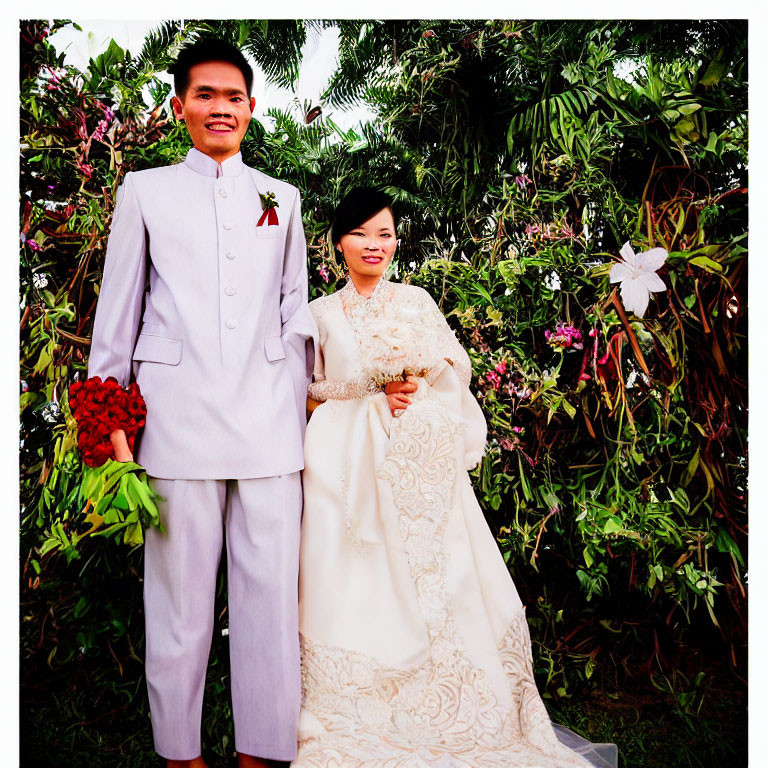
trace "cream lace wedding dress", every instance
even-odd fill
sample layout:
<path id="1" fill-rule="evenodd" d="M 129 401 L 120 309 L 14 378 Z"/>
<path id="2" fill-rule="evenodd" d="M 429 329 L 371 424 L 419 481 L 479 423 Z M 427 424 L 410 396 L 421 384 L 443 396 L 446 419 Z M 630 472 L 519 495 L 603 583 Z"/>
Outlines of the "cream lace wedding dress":
<path id="1" fill-rule="evenodd" d="M 469 390 L 471 362 L 433 301 L 422 288 L 381 281 L 369 300 L 360 296 L 350 281 L 343 290 L 310 304 L 320 332 L 311 396 L 324 402 L 313 413 L 306 433 L 300 584 L 303 701 L 299 729 L 299 752 L 292 768 L 534 768 L 584 768 L 592 764 L 609 765 L 591 757 L 590 762 L 558 741 L 532 676 L 530 639 L 524 609 L 474 495 L 466 469 L 480 461 L 487 430 L 481 410 Z M 410 408 L 393 419 L 380 384 L 403 370 L 423 373 Z M 590 744 L 572 734 L 581 749 Z"/>

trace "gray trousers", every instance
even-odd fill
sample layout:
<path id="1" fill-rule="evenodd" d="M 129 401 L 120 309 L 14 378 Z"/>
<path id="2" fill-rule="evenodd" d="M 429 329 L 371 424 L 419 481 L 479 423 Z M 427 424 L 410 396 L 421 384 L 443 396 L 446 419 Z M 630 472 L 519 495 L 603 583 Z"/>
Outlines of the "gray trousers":
<path id="1" fill-rule="evenodd" d="M 299 472 L 283 476 L 241 480 L 150 480 L 154 489 L 167 500 L 159 507 L 165 534 L 152 529 L 146 532 L 144 593 L 146 630 L 146 672 L 155 748 L 162 758 L 184 760 L 201 755 L 201 719 L 204 685 L 213 632 L 216 579 L 224 539 L 227 545 L 229 637 L 232 700 L 236 751 L 263 758 L 291 761 L 296 755 L 298 715 L 300 704 L 300 671 L 298 625 L 298 571 L 302 484 Z"/>

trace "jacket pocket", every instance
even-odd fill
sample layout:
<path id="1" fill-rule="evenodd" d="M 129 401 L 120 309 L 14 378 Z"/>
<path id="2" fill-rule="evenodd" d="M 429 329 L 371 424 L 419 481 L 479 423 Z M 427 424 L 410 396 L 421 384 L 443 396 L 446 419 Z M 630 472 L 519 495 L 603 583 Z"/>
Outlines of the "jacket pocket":
<path id="1" fill-rule="evenodd" d="M 142 361 L 162 363 L 172 365 L 178 365 L 181 359 L 182 351 L 182 340 L 141 333 L 138 338 L 133 355 L 133 361 Z"/>
<path id="2" fill-rule="evenodd" d="M 285 353 L 281 337 L 279 336 L 266 338 L 264 342 L 266 359 L 272 362 L 285 358 Z"/>
<path id="3" fill-rule="evenodd" d="M 269 225 L 265 222 L 264 224 L 255 227 L 255 236 L 257 240 L 271 240 L 279 238 L 283 232 L 282 226 L 278 225 Z"/>

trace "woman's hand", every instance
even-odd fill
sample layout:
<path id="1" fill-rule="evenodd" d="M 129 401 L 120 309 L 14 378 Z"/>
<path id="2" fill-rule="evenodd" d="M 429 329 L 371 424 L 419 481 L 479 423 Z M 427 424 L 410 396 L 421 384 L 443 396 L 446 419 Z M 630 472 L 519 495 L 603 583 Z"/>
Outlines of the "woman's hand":
<path id="1" fill-rule="evenodd" d="M 384 389 L 391 412 L 393 416 L 397 416 L 396 410 L 405 410 L 411 403 L 411 398 L 408 396 L 417 390 L 417 377 L 409 375 L 405 381 L 400 381 L 390 382 Z"/>
<path id="2" fill-rule="evenodd" d="M 113 431 L 110 435 L 110 441 L 115 452 L 115 460 L 119 462 L 133 462 L 133 455 L 128 445 L 127 438 L 124 430 L 120 429 Z"/>

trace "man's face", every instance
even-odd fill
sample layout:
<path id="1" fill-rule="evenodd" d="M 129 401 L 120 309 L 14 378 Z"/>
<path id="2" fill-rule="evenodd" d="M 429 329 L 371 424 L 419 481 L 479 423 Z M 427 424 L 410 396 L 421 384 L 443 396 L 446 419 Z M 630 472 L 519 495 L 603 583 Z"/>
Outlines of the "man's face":
<path id="1" fill-rule="evenodd" d="M 189 84 L 184 94 L 174 97 L 172 104 L 176 118 L 183 119 L 195 147 L 220 163 L 237 153 L 250 121 L 256 100 L 247 96 L 245 79 L 241 71 L 234 64 L 218 61 L 195 64 L 189 71 Z"/>

